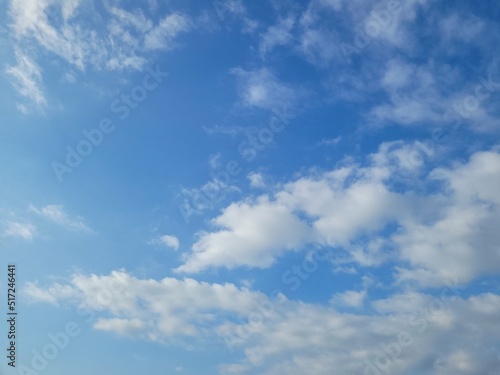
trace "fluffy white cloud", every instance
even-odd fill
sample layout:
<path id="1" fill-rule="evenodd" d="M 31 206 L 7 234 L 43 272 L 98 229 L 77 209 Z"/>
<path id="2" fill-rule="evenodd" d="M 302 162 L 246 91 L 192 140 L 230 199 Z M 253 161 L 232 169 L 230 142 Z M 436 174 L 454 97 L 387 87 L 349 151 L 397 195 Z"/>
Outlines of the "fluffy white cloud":
<path id="1" fill-rule="evenodd" d="M 500 235 L 497 229 L 500 223 L 500 197 L 496 188 L 500 182 L 500 154 L 496 152 L 478 152 L 472 156 L 469 162 L 451 169 L 440 168 L 433 171 L 431 176 L 443 182 L 449 193 L 448 202 L 432 222 L 423 222 L 410 218 L 404 223 L 405 230 L 394 238 L 401 250 L 401 255 L 418 268 L 424 268 L 439 278 L 457 278 L 462 281 L 468 281 L 478 275 L 500 271 Z M 405 273 L 404 277 L 410 280 L 411 274 Z M 427 274 L 427 280 L 432 275 Z"/>
<path id="2" fill-rule="evenodd" d="M 163 235 L 158 238 L 151 241 L 151 243 L 159 245 L 162 245 L 171 248 L 175 250 L 178 250 L 180 244 L 178 238 L 172 235 Z"/>
<path id="3" fill-rule="evenodd" d="M 464 375 L 495 374 L 500 353 L 498 315 L 500 311 L 500 296 L 490 293 L 467 297 L 461 295 L 461 289 L 451 285 L 440 290 L 434 295 L 412 292 L 398 294 L 371 302 L 380 315 L 342 313 L 331 307 L 281 299 L 279 304 L 266 298 L 260 293 L 238 288 L 230 284 L 207 284 L 190 279 L 180 280 L 168 278 L 160 280 L 138 279 L 120 270 L 107 276 L 75 275 L 67 285 L 56 284 L 47 289 L 31 285 L 27 294 L 42 301 L 68 301 L 96 312 L 93 328 L 156 341 L 165 341 L 177 336 L 201 336 L 209 338 L 218 345 L 224 344 L 241 355 L 241 359 L 219 366 L 222 374 L 247 374 L 260 373 L 272 375 L 285 373 L 296 374 L 328 375 L 334 367 L 337 374 L 353 374 L 412 373 L 417 371 L 422 374 L 460 374 Z M 236 323 L 237 316 L 245 318 Z"/>
<path id="4" fill-rule="evenodd" d="M 188 272 L 196 272 L 213 265 L 224 266 L 231 268 L 238 266 L 245 265 L 264 267 L 270 266 L 274 261 L 275 257 L 287 250 L 298 250 L 304 245 L 310 234 L 310 230 L 307 225 L 294 215 L 287 206 L 261 198 L 255 205 L 245 202 L 232 204 L 224 210 L 222 215 L 213 220 L 213 224 L 222 229 L 212 233 L 201 233 L 200 238 L 193 246 L 192 251 L 185 264 L 178 268 L 177 271 Z"/>
<path id="5" fill-rule="evenodd" d="M 396 267 L 396 280 L 400 282 L 416 281 L 425 285 L 440 285 L 447 279 L 456 278 L 464 283 L 484 273 L 498 272 L 500 262 L 499 233 L 495 230 L 500 224 L 500 203 L 496 188 L 500 183 L 500 154 L 495 151 L 473 153 L 469 162 L 450 168 L 440 167 L 423 177 L 423 187 L 441 182 L 441 187 L 430 195 L 411 190 L 420 177 L 422 145 L 417 142 L 409 145 L 398 143 L 383 144 L 377 154 L 372 154 L 370 164 L 364 167 L 353 164 L 320 174 L 301 178 L 283 185 L 275 193 L 230 204 L 212 223 L 216 229 L 210 232 L 201 232 L 182 266 L 177 271 L 196 272 L 212 267 L 234 268 L 238 266 L 269 267 L 284 251 L 302 251 L 306 244 L 335 247 L 338 254 L 337 263 L 356 263 L 362 266 L 376 266 L 390 259 L 408 262 L 412 267 Z M 401 179 L 402 174 L 407 185 L 406 191 L 396 191 L 392 188 L 394 179 Z M 388 226 L 395 228 L 387 231 Z"/>
<path id="6" fill-rule="evenodd" d="M 211 284 L 190 279 L 165 278 L 161 280 L 145 279 L 138 279 L 123 271 L 113 271 L 110 275 L 104 276 L 75 274 L 67 284 L 56 283 L 46 288 L 42 288 L 36 284 L 30 282 L 23 290 L 23 294 L 32 301 L 49 302 L 55 304 L 68 301 L 77 304 L 80 308 L 93 311 L 104 316 L 95 315 L 93 325 L 96 329 L 112 331 L 118 334 L 139 336 L 154 341 L 163 341 L 176 336 L 203 336 L 206 324 L 212 324 L 217 321 L 219 313 L 232 315 L 234 318 L 247 315 L 255 309 L 258 304 L 267 299 L 263 294 L 243 288 L 239 288 L 232 284 Z"/>

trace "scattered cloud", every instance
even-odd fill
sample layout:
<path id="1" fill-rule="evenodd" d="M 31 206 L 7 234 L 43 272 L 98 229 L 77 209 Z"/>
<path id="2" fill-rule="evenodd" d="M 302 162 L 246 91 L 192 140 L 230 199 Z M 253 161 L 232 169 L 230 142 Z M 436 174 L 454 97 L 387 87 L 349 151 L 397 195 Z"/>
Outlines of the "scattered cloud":
<path id="1" fill-rule="evenodd" d="M 294 25 L 295 21 L 293 17 L 288 17 L 288 18 L 279 20 L 277 24 L 270 27 L 268 29 L 262 36 L 262 40 L 259 47 L 260 49 L 260 53 L 263 55 L 271 51 L 278 46 L 283 45 L 290 43 L 293 39 L 291 32 L 291 30 Z"/>
<path id="2" fill-rule="evenodd" d="M 240 86 L 240 94 L 241 102 L 244 106 L 261 108 L 270 110 L 280 108 L 294 106 L 302 95 L 300 88 L 295 88 L 288 84 L 279 81 L 277 77 L 267 68 L 247 71 L 241 68 L 235 68 L 230 71 L 238 78 Z"/>
<path id="3" fill-rule="evenodd" d="M 262 188 L 266 187 L 266 184 L 264 178 L 262 174 L 255 172 L 251 172 L 253 173 L 248 174 L 247 178 L 249 179 L 251 187 L 258 188 Z"/>
<path id="4" fill-rule="evenodd" d="M 162 245 L 171 248 L 177 251 L 180 245 L 178 238 L 172 235 L 163 235 L 158 238 L 151 241 L 150 243 L 158 245 Z"/>
<path id="5" fill-rule="evenodd" d="M 2 235 L 6 237 L 12 237 L 19 238 L 30 241 L 35 237 L 36 233 L 36 227 L 32 224 L 28 222 L 8 222 L 4 230 L 3 231 Z"/>
<path id="6" fill-rule="evenodd" d="M 17 65 L 7 67 L 5 71 L 11 78 L 14 86 L 21 96 L 27 98 L 27 103 L 21 103 L 18 107 L 28 109 L 33 103 L 38 110 L 47 107 L 48 103 L 41 86 L 43 80 L 42 70 L 36 61 L 37 51 L 51 54 L 84 74 L 90 68 L 98 71 L 105 70 L 119 71 L 128 70 L 140 70 L 147 64 L 149 51 L 162 50 L 170 50 L 174 48 L 176 39 L 180 34 L 191 30 L 190 19 L 186 15 L 175 12 L 165 15 L 156 23 L 145 15 L 141 8 L 128 11 L 106 3 L 101 13 L 97 13 L 96 8 L 87 3 L 76 0 L 62 2 L 26 0 L 11 0 L 9 5 L 10 27 L 14 36 L 13 42 L 16 50 Z M 76 15 L 85 15 L 89 22 L 82 22 L 82 18 Z"/>
<path id="7" fill-rule="evenodd" d="M 88 233 L 93 232 L 85 223 L 83 218 L 79 217 L 71 218 L 64 210 L 63 205 L 48 205 L 44 207 L 38 208 L 32 205 L 28 208 L 32 212 L 47 220 L 71 230 L 79 231 Z"/>

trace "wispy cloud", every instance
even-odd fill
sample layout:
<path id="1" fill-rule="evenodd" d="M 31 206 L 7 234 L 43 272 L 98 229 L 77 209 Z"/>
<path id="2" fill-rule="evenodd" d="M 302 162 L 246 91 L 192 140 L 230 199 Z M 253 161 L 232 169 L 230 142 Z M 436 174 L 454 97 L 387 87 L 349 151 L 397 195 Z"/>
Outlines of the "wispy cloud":
<path id="1" fill-rule="evenodd" d="M 19 238 L 30 241 L 35 237 L 36 233 L 36 227 L 32 224 L 28 222 L 8 222 L 3 232 L 3 236 L 10 237 L 14 237 Z"/>
<path id="2" fill-rule="evenodd" d="M 20 95 L 27 99 L 31 102 L 34 103 L 37 108 L 42 109 L 47 106 L 47 101 L 41 85 L 42 83 L 42 77 L 41 68 L 28 56 L 18 49 L 16 49 L 16 55 L 17 65 L 7 67 L 5 71 L 10 78 L 13 85 Z"/>
<path id="3" fill-rule="evenodd" d="M 39 208 L 32 205 L 29 208 L 30 211 L 35 213 L 41 217 L 49 221 L 62 226 L 68 229 L 89 233 L 94 232 L 85 224 L 84 219 L 78 216 L 73 218 L 68 215 L 64 210 L 63 205 L 49 205 Z"/>
<path id="4" fill-rule="evenodd" d="M 191 28 L 187 17 L 177 13 L 173 13 L 163 18 L 160 23 L 145 35 L 144 42 L 144 46 L 146 50 L 166 50 L 174 48 L 173 42 L 175 37 L 182 32 L 188 31 Z"/>
<path id="5" fill-rule="evenodd" d="M 76 0 L 60 2 L 27 0 L 10 0 L 9 13 L 12 22 L 10 27 L 15 38 L 12 39 L 16 53 L 18 65 L 14 67 L 8 67 L 6 71 L 14 80 L 14 86 L 20 94 L 28 99 L 29 104 L 22 104 L 24 109 L 34 104 L 38 107 L 46 107 L 48 103 L 41 89 L 42 74 L 35 58 L 38 50 L 51 54 L 84 73 L 89 69 L 101 70 L 141 70 L 148 61 L 148 53 L 155 50 L 172 50 L 175 46 L 175 40 L 178 35 L 191 29 L 188 16 L 175 12 L 164 15 L 156 25 L 151 16 L 147 17 L 142 9 L 126 10 L 105 3 L 103 9 L 104 14 L 98 14 L 95 8 L 88 3 Z M 98 20 L 106 20 L 104 25 L 93 25 Z M 82 18 L 75 15 L 85 15 L 87 21 L 83 22 Z M 56 17 L 59 13 L 63 17 Z"/>

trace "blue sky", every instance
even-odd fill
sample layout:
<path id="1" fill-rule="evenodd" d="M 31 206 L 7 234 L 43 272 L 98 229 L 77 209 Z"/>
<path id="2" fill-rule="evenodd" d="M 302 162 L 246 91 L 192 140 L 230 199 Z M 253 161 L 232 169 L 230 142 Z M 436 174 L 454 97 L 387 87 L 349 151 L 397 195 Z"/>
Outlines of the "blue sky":
<path id="1" fill-rule="evenodd" d="M 18 305 L 16 369 L 0 361 L 4 374 L 250 374 L 372 375 L 387 374 L 492 375 L 498 373 L 500 358 L 500 233 L 500 111 L 499 5 L 495 2 L 409 0 L 405 1 L 325 0 L 297 1 L 157 1 L 9 0 L 1 3 L 0 30 L 1 69 L 0 216 L 1 286 L 6 291 L 7 264 L 17 264 Z M 7 346 L 7 323 L 2 327 L 2 347 Z"/>

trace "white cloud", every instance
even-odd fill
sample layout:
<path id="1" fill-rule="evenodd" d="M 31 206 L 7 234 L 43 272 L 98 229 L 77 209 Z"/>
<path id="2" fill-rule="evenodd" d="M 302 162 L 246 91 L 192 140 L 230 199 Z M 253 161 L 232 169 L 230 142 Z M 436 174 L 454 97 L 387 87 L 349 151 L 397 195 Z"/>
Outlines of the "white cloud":
<path id="1" fill-rule="evenodd" d="M 39 287 L 37 283 L 28 282 L 22 290 L 23 295 L 28 298 L 30 303 L 39 302 L 44 302 L 53 304 L 58 305 L 60 300 L 66 299 L 70 299 L 74 296 L 74 292 L 73 288 L 69 285 L 58 284 L 54 284 L 47 288 L 43 288 Z"/>
<path id="2" fill-rule="evenodd" d="M 181 33 L 190 30 L 190 22 L 187 16 L 174 12 L 164 15 L 157 25 L 139 9 L 129 11 L 105 4 L 103 12 L 97 13 L 96 8 L 89 3 L 76 0 L 57 2 L 46 0 L 10 0 L 9 15 L 12 22 L 10 26 L 15 36 L 13 42 L 18 62 L 17 67 L 8 67 L 6 71 L 14 80 L 13 85 L 19 93 L 37 106 L 42 108 L 48 105 L 40 87 L 42 79 L 41 70 L 34 58 L 39 50 L 51 54 L 84 73 L 90 68 L 97 70 L 140 70 L 147 64 L 149 52 L 153 50 L 170 50 L 174 48 L 175 38 Z M 28 105 L 22 103 L 19 107 L 28 110 Z M 76 14 L 85 16 L 84 22 L 81 17 L 75 17 Z"/>
<path id="3" fill-rule="evenodd" d="M 255 188 L 262 188 L 266 186 L 264 179 L 264 178 L 261 173 L 253 172 L 249 174 L 248 173 L 247 177 L 250 181 L 250 185 Z"/>
<path id="4" fill-rule="evenodd" d="M 220 152 L 217 153 L 209 156 L 209 164 L 212 169 L 218 168 L 220 164 L 221 154 Z"/>
<path id="5" fill-rule="evenodd" d="M 410 218 L 404 223 L 405 230 L 394 238 L 401 250 L 402 256 L 413 264 L 417 268 L 423 268 L 429 271 L 424 275 L 422 270 L 412 276 L 422 275 L 429 282 L 436 278 L 457 279 L 463 282 L 468 281 L 480 274 L 499 272 L 500 256 L 499 245 L 500 235 L 496 229 L 500 224 L 500 198 L 496 188 L 500 182 L 500 154 L 496 152 L 478 152 L 472 156 L 468 163 L 449 169 L 441 168 L 434 170 L 431 176 L 443 182 L 449 192 L 447 205 L 439 210 L 439 215 L 431 222 L 423 222 Z M 409 278 L 411 274 L 403 272 L 405 278 Z"/>
<path id="6" fill-rule="evenodd" d="M 339 304 L 343 306 L 358 308 L 363 306 L 367 293 L 365 289 L 360 291 L 347 291 L 340 293 L 335 294 L 331 299 L 331 303 L 335 304 Z"/>
<path id="7" fill-rule="evenodd" d="M 442 19 L 439 25 L 443 38 L 447 42 L 448 46 L 454 39 L 467 43 L 471 43 L 478 39 L 487 26 L 481 19 L 474 16 L 468 16 L 466 17 L 462 16 L 458 13 L 453 13 Z"/>
<path id="8" fill-rule="evenodd" d="M 181 280 L 166 278 L 160 280 L 138 279 L 122 271 L 114 271 L 108 276 L 74 275 L 66 285 L 52 284 L 49 294 L 58 302 L 66 301 L 81 307 L 93 309 L 96 313 L 95 329 L 101 329 L 133 337 L 162 342 L 185 336 L 208 337 L 211 345 L 227 345 L 243 356 L 234 356 L 234 363 L 221 364 L 219 368 L 223 374 L 243 374 L 257 372 L 272 375 L 285 373 L 296 374 L 328 375 L 334 367 L 338 374 L 368 373 L 373 372 L 410 373 L 417 372 L 429 374 L 439 369 L 440 374 L 449 375 L 459 373 L 463 375 L 493 374 L 497 366 L 500 349 L 497 338 L 500 334 L 497 318 L 500 311 L 500 296 L 491 293 L 472 296 L 465 298 L 454 285 L 441 289 L 435 296 L 413 292 L 397 294 L 373 302 L 377 315 L 339 312 L 335 308 L 283 299 L 278 306 L 260 293 L 238 288 L 231 284 L 209 284 L 190 279 Z M 40 301 L 52 302 L 44 288 L 32 285 L 30 294 L 38 296 Z M 357 306 L 360 298 L 351 298 L 344 292 L 345 300 Z M 258 306 L 265 301 L 268 307 L 265 316 Z M 257 313 L 261 315 L 257 323 L 249 317 Z"/>
<path id="9" fill-rule="evenodd" d="M 267 109 L 275 109 L 292 106 L 296 105 L 298 100 L 303 94 L 300 89 L 279 81 L 273 73 L 268 68 L 262 68 L 257 70 L 247 71 L 240 68 L 235 68 L 230 71 L 239 78 L 240 84 L 240 94 L 242 105 Z"/>
<path id="10" fill-rule="evenodd" d="M 209 266 L 223 266 L 230 268 L 242 265 L 248 265 L 262 267 L 269 267 L 274 261 L 275 257 L 287 250 L 297 250 L 305 244 L 310 232 L 309 228 L 291 213 L 287 207 L 281 204 L 269 201 L 263 197 L 254 205 L 247 203 L 235 203 L 226 208 L 220 216 L 213 220 L 213 224 L 221 229 L 216 232 L 200 234 L 200 239 L 194 244 L 185 264 L 178 268 L 177 271 L 188 272 L 197 272 Z"/>
<path id="11" fill-rule="evenodd" d="M 178 34 L 189 30 L 190 26 L 188 18 L 178 13 L 173 13 L 163 18 L 160 23 L 145 35 L 144 44 L 146 50 L 167 50 L 173 48 L 173 40 Z"/>
<path id="12" fill-rule="evenodd" d="M 32 240 L 36 234 L 36 227 L 32 224 L 28 222 L 8 222 L 2 234 L 3 236 L 21 238 L 25 240 Z"/>
<path id="13" fill-rule="evenodd" d="M 336 138 L 327 139 L 325 138 L 321 140 L 318 144 L 320 146 L 334 146 L 338 144 L 341 140 L 342 138 L 341 136 L 337 136 Z"/>
<path id="14" fill-rule="evenodd" d="M 150 242 L 154 243 L 152 244 L 162 245 L 171 248 L 175 250 L 178 250 L 180 244 L 178 238 L 172 235 L 163 235 L 156 239 Z"/>
<path id="15" fill-rule="evenodd" d="M 451 302 L 426 295 L 415 294 L 406 300 L 412 307 L 394 311 L 391 315 L 375 316 L 360 314 L 341 314 L 334 310 L 305 304 L 288 304 L 275 315 L 260 326 L 254 326 L 251 338 L 241 344 L 246 360 L 239 365 L 248 365 L 257 372 L 271 375 L 286 374 L 303 374 L 324 375 L 331 374 L 332 367 L 339 374 L 417 373 L 434 374 L 438 365 L 441 374 L 460 373 L 466 375 L 493 373 L 500 349 L 495 338 L 499 330 L 493 314 L 500 312 L 500 296 L 488 294 L 465 299 L 457 298 Z M 482 311 L 475 307 L 482 303 L 487 307 Z M 392 355 L 383 350 L 392 350 Z M 452 362 L 456 357 L 460 362 Z"/>
<path id="16" fill-rule="evenodd" d="M 63 206 L 59 205 L 48 205 L 44 207 L 38 208 L 32 205 L 29 207 L 30 211 L 31 211 L 44 218 L 52 222 L 67 228 L 78 231 L 87 232 L 93 232 L 84 222 L 83 218 L 79 217 L 71 218 L 64 210 Z"/>
<path id="17" fill-rule="evenodd" d="M 109 331 L 114 332 L 120 335 L 129 336 L 140 333 L 140 332 L 145 330 L 146 326 L 145 322 L 139 319 L 110 318 L 111 319 L 99 319 L 94 323 L 93 327 L 98 330 Z"/>
<path id="18" fill-rule="evenodd" d="M 75 12 L 76 10 L 80 5 L 81 0 L 67 0 L 62 3 L 61 7 L 61 11 L 63 16 L 64 21 L 66 22 L 74 16 L 75 16 Z"/>
<path id="19" fill-rule="evenodd" d="M 33 283 L 27 285 L 25 292 L 31 300 L 43 302 L 60 303 L 66 301 L 74 303 L 83 308 L 95 311 L 97 320 L 93 323 L 95 329 L 111 331 L 119 334 L 132 335 L 155 341 L 163 341 L 176 336 L 204 336 L 206 324 L 212 324 L 217 318 L 217 312 L 231 314 L 235 317 L 247 315 L 255 309 L 255 305 L 266 298 L 262 293 L 252 292 L 245 288 L 238 288 L 232 284 L 211 284 L 190 279 L 165 278 L 161 280 L 138 279 L 123 271 L 114 271 L 108 276 L 89 275 L 73 275 L 67 284 L 56 283 L 44 289 Z"/>
<path id="20" fill-rule="evenodd" d="M 13 85 L 20 95 L 26 98 L 30 101 L 34 103 L 36 107 L 42 109 L 47 106 L 47 102 L 41 86 L 42 76 L 40 67 L 29 57 L 19 50 L 16 50 L 16 55 L 17 65 L 13 66 L 8 66 L 5 71 L 10 78 Z"/>
<path id="21" fill-rule="evenodd" d="M 247 200 L 231 204 L 212 222 L 220 230 L 207 233 L 200 233 L 200 238 L 193 246 L 185 264 L 176 270 L 194 273 L 210 266 L 223 266 L 229 268 L 243 265 L 266 267 L 272 265 L 276 257 L 286 251 L 300 251 L 307 243 L 327 244 L 333 246 L 349 246 L 352 239 L 361 232 L 381 230 L 387 221 L 397 216 L 400 209 L 404 204 L 401 197 L 389 191 L 384 185 L 382 180 L 390 175 L 387 167 L 361 168 L 346 167 L 323 174 L 317 177 L 304 177 L 284 185 L 273 197 L 264 195 L 252 201 Z M 381 257 L 380 247 L 374 245 L 365 250 L 356 248 L 353 254 L 359 262 L 373 265 L 375 256 Z M 346 185 L 348 177 L 350 182 Z"/>
<path id="22" fill-rule="evenodd" d="M 199 237 L 185 257 L 185 262 L 177 271 L 198 272 L 210 267 L 232 268 L 245 265 L 255 267 L 266 268 L 273 264 L 277 257 L 288 251 L 302 251 L 307 244 L 335 247 L 338 254 L 336 261 L 340 265 L 348 266 L 352 263 L 365 267 L 373 267 L 395 258 L 410 264 L 410 268 L 399 267 L 395 276 L 397 282 L 418 282 L 424 284 L 431 282 L 441 285 L 445 279 L 457 278 L 463 283 L 480 275 L 500 271 L 499 234 L 495 229 L 500 223 L 500 204 L 496 187 L 500 185 L 500 155 L 495 151 L 475 153 L 468 162 L 453 168 L 438 168 L 426 176 L 422 170 L 421 149 L 418 142 L 411 144 L 393 142 L 381 145 L 378 153 L 371 155 L 369 164 L 363 167 L 352 164 L 319 174 L 303 177 L 282 185 L 275 193 L 233 203 L 224 209 L 220 215 L 212 220 L 215 229 L 209 232 L 200 232 Z M 427 195 L 415 192 L 438 181 L 443 184 L 436 192 Z M 401 180 L 403 175 L 408 191 L 393 191 L 393 182 Z M 392 225 L 395 229 L 384 233 L 388 225 Z M 413 181 L 421 180 L 418 186 Z"/>
<path id="23" fill-rule="evenodd" d="M 277 24 L 268 28 L 268 29 L 262 36 L 259 48 L 262 55 L 272 51 L 275 47 L 288 44 L 294 39 L 291 33 L 291 29 L 293 28 L 295 21 L 293 17 L 288 17 L 288 18 L 279 20 Z"/>

